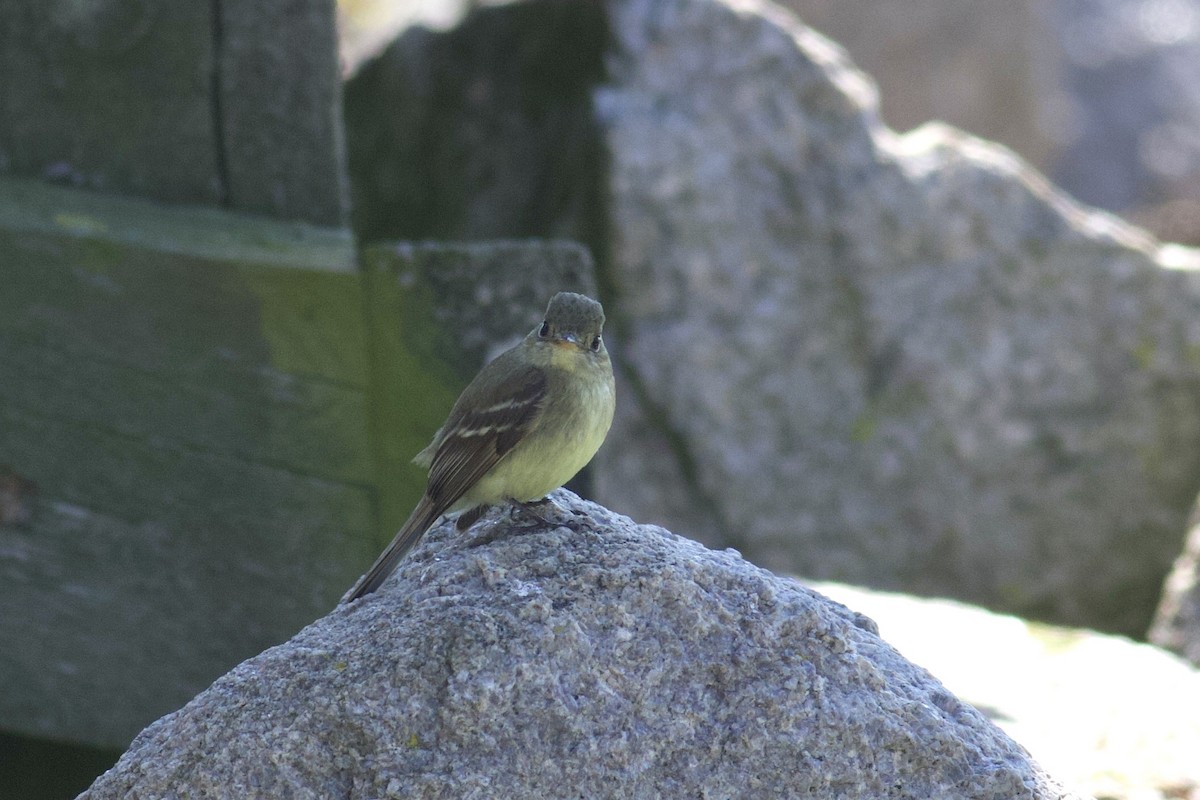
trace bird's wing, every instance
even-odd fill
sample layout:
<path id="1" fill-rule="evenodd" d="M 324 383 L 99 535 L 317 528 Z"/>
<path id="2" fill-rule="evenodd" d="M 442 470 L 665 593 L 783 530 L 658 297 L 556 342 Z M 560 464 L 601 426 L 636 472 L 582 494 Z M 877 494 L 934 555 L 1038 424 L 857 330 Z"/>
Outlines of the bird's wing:
<path id="1" fill-rule="evenodd" d="M 545 372 L 537 367 L 527 367 L 497 387 L 472 398 L 471 409 L 452 415 L 446 424 L 440 444 L 432 459 L 426 493 L 442 511 L 451 507 L 521 440 L 534 425 L 544 409 L 547 384 Z"/>

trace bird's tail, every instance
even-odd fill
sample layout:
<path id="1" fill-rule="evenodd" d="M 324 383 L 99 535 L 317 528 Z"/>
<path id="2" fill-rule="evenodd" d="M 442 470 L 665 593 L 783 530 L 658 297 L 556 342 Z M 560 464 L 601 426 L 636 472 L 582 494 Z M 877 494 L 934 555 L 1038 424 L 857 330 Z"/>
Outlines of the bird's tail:
<path id="1" fill-rule="evenodd" d="M 427 496 L 423 496 L 407 520 L 384 551 L 380 555 L 369 570 L 342 599 L 342 603 L 350 602 L 375 591 L 393 571 L 401 559 L 420 539 L 441 513 L 441 509 L 436 508 Z"/>

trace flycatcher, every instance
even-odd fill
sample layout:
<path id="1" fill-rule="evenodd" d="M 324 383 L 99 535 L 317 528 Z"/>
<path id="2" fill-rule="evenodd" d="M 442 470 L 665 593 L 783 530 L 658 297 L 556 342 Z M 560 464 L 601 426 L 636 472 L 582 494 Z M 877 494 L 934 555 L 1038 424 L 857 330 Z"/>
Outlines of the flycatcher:
<path id="1" fill-rule="evenodd" d="M 460 512 L 456 526 L 464 531 L 491 505 L 507 501 L 523 503 L 541 499 L 571 479 L 596 453 L 610 428 L 615 406 L 615 387 L 611 363 L 601 336 L 605 318 L 601 304 L 581 294 L 560 292 L 550 300 L 543 321 L 519 344 L 487 364 L 459 396 L 447 420 L 413 462 L 429 469 L 426 491 L 397 535 L 343 601 L 348 602 L 377 590 L 403 557 L 442 514 Z"/>

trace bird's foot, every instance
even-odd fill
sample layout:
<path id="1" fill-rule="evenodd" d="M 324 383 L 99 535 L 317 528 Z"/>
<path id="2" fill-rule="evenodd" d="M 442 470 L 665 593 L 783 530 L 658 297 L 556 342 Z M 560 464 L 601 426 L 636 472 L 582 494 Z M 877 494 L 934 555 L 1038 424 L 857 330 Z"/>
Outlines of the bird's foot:
<path id="1" fill-rule="evenodd" d="M 513 501 L 517 511 L 514 517 L 518 514 L 522 514 L 534 517 L 537 521 L 543 525 L 552 527 L 554 524 L 537 511 L 540 509 L 548 509 L 558 510 L 557 504 L 547 496 L 538 500 L 526 502 Z"/>
<path id="2" fill-rule="evenodd" d="M 496 526 L 487 532 L 474 538 L 468 546 L 477 547 L 503 539 L 515 534 L 529 532 L 547 527 L 552 528 L 557 525 L 546 518 L 536 510 L 548 506 L 554 509 L 558 509 L 558 505 L 548 498 L 528 502 L 512 501 L 514 508 L 512 519 L 515 524 L 508 526 Z M 518 517 L 522 516 L 534 518 L 523 524 L 518 523 Z"/>

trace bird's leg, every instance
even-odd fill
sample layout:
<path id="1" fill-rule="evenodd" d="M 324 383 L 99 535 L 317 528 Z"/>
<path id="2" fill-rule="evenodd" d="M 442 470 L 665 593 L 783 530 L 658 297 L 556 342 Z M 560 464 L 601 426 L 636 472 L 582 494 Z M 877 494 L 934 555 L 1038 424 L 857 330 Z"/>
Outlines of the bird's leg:
<path id="1" fill-rule="evenodd" d="M 522 503 L 514 501 L 520 511 L 531 515 L 545 525 L 552 528 L 559 527 L 565 527 L 576 532 L 580 532 L 579 524 L 573 520 L 561 520 L 557 522 L 552 522 L 544 517 L 534 509 L 543 509 L 548 507 L 561 513 L 567 511 L 548 496 L 538 500 Z M 571 509 L 569 513 L 573 516 L 586 516 L 582 512 Z"/>

